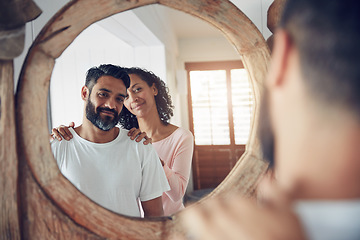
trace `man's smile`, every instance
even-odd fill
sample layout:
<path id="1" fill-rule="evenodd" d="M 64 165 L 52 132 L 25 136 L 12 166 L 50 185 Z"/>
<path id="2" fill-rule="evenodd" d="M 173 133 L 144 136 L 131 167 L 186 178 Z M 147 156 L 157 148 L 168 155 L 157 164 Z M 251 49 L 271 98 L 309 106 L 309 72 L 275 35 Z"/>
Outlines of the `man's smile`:
<path id="1" fill-rule="evenodd" d="M 101 113 L 101 114 L 113 117 L 116 117 L 117 113 L 113 110 L 107 109 L 99 109 L 99 113 Z"/>

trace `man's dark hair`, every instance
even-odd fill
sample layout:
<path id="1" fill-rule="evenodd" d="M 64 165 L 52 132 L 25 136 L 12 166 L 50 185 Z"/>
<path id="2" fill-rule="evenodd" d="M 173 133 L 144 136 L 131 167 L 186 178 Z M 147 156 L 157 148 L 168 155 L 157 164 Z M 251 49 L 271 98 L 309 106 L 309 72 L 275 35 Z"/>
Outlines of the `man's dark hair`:
<path id="1" fill-rule="evenodd" d="M 91 94 L 91 92 L 93 87 L 97 82 L 100 77 L 105 76 L 111 76 L 118 79 L 122 80 L 126 88 L 128 88 L 130 84 L 130 79 L 127 73 L 120 67 L 115 65 L 109 64 L 103 64 L 99 66 L 90 68 L 87 72 L 86 77 L 85 85 L 89 90 Z"/>
<path id="2" fill-rule="evenodd" d="M 147 83 L 147 85 L 151 87 L 154 83 L 158 91 L 158 93 L 155 98 L 156 105 L 160 119 L 164 125 L 169 124 L 169 120 L 173 115 L 173 110 L 174 106 L 172 105 L 171 96 L 169 95 L 169 91 L 164 82 L 157 76 L 153 72 L 143 69 L 134 67 L 132 68 L 124 68 L 127 74 L 134 74 Z M 120 124 L 126 129 L 130 129 L 134 127 L 139 128 L 138 123 L 136 116 L 131 113 L 124 107 L 120 117 Z"/>
<path id="3" fill-rule="evenodd" d="M 300 56 L 301 71 L 306 82 L 307 87 L 311 96 L 320 100 L 324 103 L 335 105 L 338 107 L 346 108 L 355 113 L 360 117 L 360 2 L 351 0 L 287 0 L 279 26 L 289 34 L 293 43 L 298 49 Z"/>

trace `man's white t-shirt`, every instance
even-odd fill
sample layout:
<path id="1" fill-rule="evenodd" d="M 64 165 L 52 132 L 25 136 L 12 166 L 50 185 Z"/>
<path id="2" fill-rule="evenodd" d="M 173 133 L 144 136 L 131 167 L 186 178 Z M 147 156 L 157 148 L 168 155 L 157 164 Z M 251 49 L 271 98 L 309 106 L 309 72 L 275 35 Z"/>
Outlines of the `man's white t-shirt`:
<path id="1" fill-rule="evenodd" d="M 170 188 L 157 154 L 151 144 L 147 145 L 133 141 L 127 136 L 128 130 L 120 129 L 119 134 L 113 141 L 106 143 L 94 143 L 81 138 L 72 128 L 68 128 L 74 137 L 70 141 L 62 140 L 63 141 L 54 140 L 51 144 L 52 151 L 62 174 L 75 186 L 83 193 L 96 203 L 108 209 L 118 213 L 130 216 L 140 217 L 140 211 L 137 200 L 146 201 L 162 196 L 163 192 L 170 190 Z"/>

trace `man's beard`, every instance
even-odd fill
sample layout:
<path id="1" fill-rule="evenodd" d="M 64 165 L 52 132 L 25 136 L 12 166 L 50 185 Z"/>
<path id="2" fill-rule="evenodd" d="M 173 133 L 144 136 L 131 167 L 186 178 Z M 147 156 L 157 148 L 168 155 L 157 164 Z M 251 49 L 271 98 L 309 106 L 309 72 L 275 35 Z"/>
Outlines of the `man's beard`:
<path id="1" fill-rule="evenodd" d="M 109 131 L 111 129 L 115 127 L 118 122 L 120 117 L 118 113 L 115 110 L 107 108 L 98 107 L 95 112 L 95 107 L 90 100 L 91 99 L 88 99 L 86 107 L 86 116 L 89 121 L 95 126 L 101 130 L 105 131 Z M 101 117 L 100 113 L 104 110 L 114 113 L 114 117 L 107 116 Z"/>
<path id="2" fill-rule="evenodd" d="M 266 88 L 265 91 L 262 97 L 262 99 L 260 107 L 260 116 L 259 135 L 260 143 L 263 154 L 264 159 L 268 161 L 269 163 L 269 168 L 273 168 L 274 166 L 274 135 L 271 123 L 268 104 L 269 96 L 268 90 Z"/>

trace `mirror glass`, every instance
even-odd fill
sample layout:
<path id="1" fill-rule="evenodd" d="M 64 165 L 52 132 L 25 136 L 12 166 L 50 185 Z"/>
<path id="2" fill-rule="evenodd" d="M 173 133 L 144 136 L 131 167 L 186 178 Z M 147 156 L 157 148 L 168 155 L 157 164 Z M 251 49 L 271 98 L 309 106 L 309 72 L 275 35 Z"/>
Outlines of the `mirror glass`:
<path id="1" fill-rule="evenodd" d="M 250 124 L 252 98 L 246 70 L 241 66 L 241 57 L 231 43 L 227 41 L 222 32 L 208 23 L 185 13 L 160 5 L 150 5 L 117 14 L 93 24 L 81 33 L 56 61 L 50 83 L 50 105 L 49 120 L 53 128 L 74 121 L 76 127 L 81 124 L 83 116 L 83 103 L 80 93 L 81 89 L 84 84 L 86 71 L 90 68 L 105 63 L 109 63 L 126 67 L 140 67 L 151 71 L 161 78 L 167 85 L 174 105 L 174 115 L 171 120 L 172 124 L 191 130 L 195 135 L 195 155 L 200 156 L 193 165 L 185 196 L 185 205 L 199 199 L 214 188 L 221 182 L 245 150 Z M 229 158 L 224 167 L 214 160 Z M 217 150 L 209 156 L 205 154 Z M 243 132 L 239 135 L 234 134 L 234 132 Z M 214 168 L 201 167 L 205 165 Z"/>

